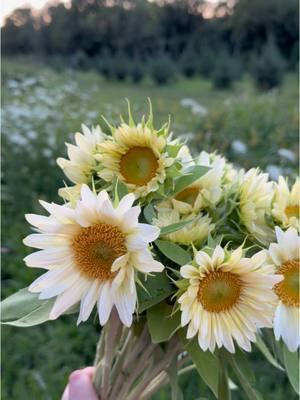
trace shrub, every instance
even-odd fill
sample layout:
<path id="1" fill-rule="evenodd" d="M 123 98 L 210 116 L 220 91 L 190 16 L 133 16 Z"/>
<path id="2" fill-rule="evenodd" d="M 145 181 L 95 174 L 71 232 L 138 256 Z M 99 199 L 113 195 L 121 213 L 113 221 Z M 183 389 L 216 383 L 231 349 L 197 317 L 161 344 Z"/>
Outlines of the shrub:
<path id="1" fill-rule="evenodd" d="M 214 88 L 219 89 L 228 89 L 231 87 L 236 75 L 236 68 L 234 65 L 234 61 L 231 60 L 230 55 L 226 52 L 224 52 L 220 54 L 220 56 L 217 62 L 212 76 Z"/>
<path id="2" fill-rule="evenodd" d="M 111 56 L 107 54 L 102 54 L 104 55 L 98 56 L 95 60 L 95 64 L 96 70 L 106 78 L 109 79 L 113 78 L 113 60 Z"/>
<path id="3" fill-rule="evenodd" d="M 75 69 L 84 70 L 88 70 L 91 66 L 91 61 L 85 52 L 81 50 L 78 50 L 71 58 L 71 67 Z"/>
<path id="4" fill-rule="evenodd" d="M 191 48 L 188 48 L 183 52 L 179 62 L 180 68 L 181 73 L 188 78 L 192 77 L 197 71 L 197 55 L 195 51 Z"/>
<path id="5" fill-rule="evenodd" d="M 125 80 L 125 78 L 129 75 L 130 71 L 130 64 L 128 56 L 126 55 L 122 52 L 117 52 L 119 53 L 116 53 L 112 60 L 112 67 L 114 78 L 121 81 Z"/>
<path id="6" fill-rule="evenodd" d="M 253 58 L 252 65 L 252 76 L 255 83 L 258 89 L 263 90 L 269 90 L 280 85 L 282 81 L 285 67 L 285 63 L 283 58 L 274 40 L 271 38 L 262 49 L 261 54 Z"/>
<path id="7" fill-rule="evenodd" d="M 132 62 L 131 61 L 130 69 L 129 73 L 131 78 L 134 83 L 139 83 L 143 78 L 145 74 L 145 66 L 141 59 L 137 58 L 134 58 Z"/>
<path id="8" fill-rule="evenodd" d="M 216 63 L 216 59 L 217 57 L 216 52 L 206 47 L 203 47 L 200 51 L 200 52 L 197 56 L 198 60 L 197 61 L 197 72 L 205 78 L 206 78 L 210 77 L 214 69 Z"/>
<path id="9" fill-rule="evenodd" d="M 152 61 L 151 70 L 151 76 L 155 83 L 159 84 L 157 85 L 162 85 L 167 83 L 174 77 L 175 71 L 174 63 L 167 55 L 163 54 L 158 54 L 154 60 Z"/>

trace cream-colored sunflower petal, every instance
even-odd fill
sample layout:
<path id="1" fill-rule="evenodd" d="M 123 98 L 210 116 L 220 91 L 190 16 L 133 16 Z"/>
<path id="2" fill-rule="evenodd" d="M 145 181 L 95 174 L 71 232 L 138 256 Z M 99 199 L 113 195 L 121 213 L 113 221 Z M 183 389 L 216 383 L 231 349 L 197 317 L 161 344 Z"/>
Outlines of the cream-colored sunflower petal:
<path id="1" fill-rule="evenodd" d="M 212 261 L 208 254 L 207 253 L 203 251 L 196 252 L 195 259 L 198 265 L 208 270 L 211 268 Z"/>
<path id="2" fill-rule="evenodd" d="M 50 286 L 47 287 L 42 290 L 39 296 L 40 299 L 48 299 L 56 296 L 62 293 L 68 289 L 70 287 L 77 281 L 80 279 L 80 274 L 77 272 L 72 271 L 67 276 L 65 272 L 63 276 L 61 274 L 60 281 L 56 280 L 56 282 Z"/>
<path id="3" fill-rule="evenodd" d="M 271 243 L 269 249 L 269 253 L 273 261 L 277 266 L 281 266 L 283 264 L 288 260 L 288 256 L 285 251 L 283 247 L 282 249 L 277 243 Z"/>
<path id="4" fill-rule="evenodd" d="M 84 184 L 84 185 L 81 186 L 81 199 L 84 204 L 88 207 L 92 209 L 95 209 L 96 207 L 97 197 L 93 192 L 88 186 Z"/>
<path id="5" fill-rule="evenodd" d="M 64 205 L 63 206 L 53 203 L 49 203 L 45 201 L 39 199 L 39 203 L 55 218 L 60 222 L 73 222 L 74 220 L 74 210 Z"/>
<path id="6" fill-rule="evenodd" d="M 69 248 L 65 247 L 61 247 L 57 248 L 50 248 L 45 250 L 41 250 L 31 254 L 25 257 L 24 260 L 27 266 L 37 268 L 51 269 L 55 266 L 58 266 L 64 264 L 66 260 L 70 257 L 70 253 Z"/>
<path id="7" fill-rule="evenodd" d="M 133 193 L 129 193 L 122 198 L 119 203 L 117 209 L 120 214 L 123 215 L 131 208 L 135 200 L 135 196 Z"/>
<path id="8" fill-rule="evenodd" d="M 113 263 L 111 267 L 111 271 L 114 272 L 115 272 L 124 267 L 125 267 L 129 259 L 129 253 L 127 253 L 117 258 Z"/>
<path id="9" fill-rule="evenodd" d="M 64 264 L 66 265 L 59 266 L 52 269 L 43 274 L 33 281 L 29 287 L 29 291 L 34 292 L 40 292 L 45 289 L 60 282 L 62 278 L 69 275 L 70 274 L 72 274 L 73 270 L 72 266 L 68 264 Z"/>
<path id="10" fill-rule="evenodd" d="M 295 307 L 289 307 L 284 305 L 280 300 L 276 309 L 274 320 L 274 331 L 276 340 L 279 340 L 281 336 L 283 340 L 291 352 L 296 351 L 300 344 L 299 325 L 299 308 Z"/>
<path id="11" fill-rule="evenodd" d="M 139 233 L 143 238 L 146 242 L 152 242 L 158 238 L 160 234 L 160 228 L 153 226 L 149 224 L 139 223 L 138 225 L 138 229 Z"/>
<path id="12" fill-rule="evenodd" d="M 68 245 L 70 238 L 68 235 L 52 234 L 29 234 L 24 240 L 23 238 L 23 243 L 28 246 L 31 247 L 39 249 L 46 249 L 52 247 L 52 248 L 59 247 L 64 247 Z"/>
<path id="13" fill-rule="evenodd" d="M 46 232 L 44 233 L 49 233 L 56 232 L 61 226 L 61 224 L 57 222 L 54 218 L 33 214 L 25 214 L 25 217 L 28 222 L 32 225 L 40 230 Z"/>
<path id="14" fill-rule="evenodd" d="M 122 221 L 122 226 L 124 231 L 127 232 L 127 231 L 133 229 L 131 228 L 138 225 L 138 218 L 140 214 L 141 210 L 140 206 L 134 206 L 123 214 Z"/>
<path id="15" fill-rule="evenodd" d="M 215 268 L 223 263 L 225 255 L 224 251 L 220 245 L 217 245 L 215 249 L 212 256 L 211 262 L 213 267 Z"/>
<path id="16" fill-rule="evenodd" d="M 117 309 L 120 319 L 125 326 L 130 327 L 132 323 L 133 314 L 135 309 L 137 297 L 136 299 L 136 292 L 133 293 L 129 291 L 130 286 L 129 284 L 125 284 L 113 291 L 114 303 Z"/>
<path id="17" fill-rule="evenodd" d="M 90 284 L 90 282 L 84 279 L 77 282 L 63 293 L 58 296 L 50 313 L 49 319 L 52 320 L 57 318 L 80 300 L 83 294 L 86 290 Z"/>
<path id="18" fill-rule="evenodd" d="M 199 273 L 197 268 L 191 265 L 185 265 L 180 268 L 180 274 L 181 274 L 183 278 L 190 279 L 195 278 L 199 278 Z"/>
<path id="19" fill-rule="evenodd" d="M 113 305 L 113 298 L 111 284 L 110 282 L 106 282 L 100 286 L 98 290 L 98 299 L 97 306 L 99 318 L 99 321 L 102 326 L 105 325 L 108 320 L 110 316 Z"/>
<path id="20" fill-rule="evenodd" d="M 91 283 L 81 300 L 80 306 L 80 310 L 77 322 L 78 326 L 80 322 L 85 321 L 88 319 L 96 303 L 99 296 L 99 287 L 100 283 L 97 279 Z"/>

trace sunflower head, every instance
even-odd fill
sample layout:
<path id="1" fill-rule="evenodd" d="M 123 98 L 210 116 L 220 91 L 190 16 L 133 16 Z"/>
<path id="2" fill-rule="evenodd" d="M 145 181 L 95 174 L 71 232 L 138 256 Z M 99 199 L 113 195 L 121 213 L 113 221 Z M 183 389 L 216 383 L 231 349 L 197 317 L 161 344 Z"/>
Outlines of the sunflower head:
<path id="1" fill-rule="evenodd" d="M 174 162 L 174 154 L 169 154 L 170 149 L 179 151 L 179 146 L 171 142 L 171 137 L 169 134 L 169 123 L 164 124 L 160 129 L 156 130 L 153 126 L 153 117 L 151 103 L 150 104 L 150 112 L 147 120 L 143 117 L 141 123 L 135 124 L 129 104 L 128 109 L 129 118 L 126 123 L 122 117 L 120 125 L 115 128 L 110 125 L 111 133 L 111 137 L 107 140 L 99 144 L 96 158 L 100 161 L 101 167 L 98 176 L 108 183 L 116 176 L 127 185 L 129 191 L 134 192 L 137 197 L 143 197 L 150 193 L 158 190 L 164 183 L 168 175 L 168 169 Z"/>
<path id="2" fill-rule="evenodd" d="M 214 351 L 215 347 L 219 348 L 223 346 L 230 352 L 234 352 L 234 341 L 247 352 L 251 349 L 250 342 L 255 340 L 255 333 L 257 328 L 271 326 L 273 313 L 275 296 L 272 287 L 280 281 L 281 277 L 273 273 L 273 269 L 262 267 L 266 256 L 264 251 L 256 254 L 251 258 L 244 257 L 245 252 L 242 247 L 230 251 L 218 245 L 213 249 L 207 248 L 195 253 L 195 257 L 191 265 L 181 266 L 180 273 L 187 284 L 181 283 L 182 288 L 179 294 L 178 302 L 180 305 L 182 326 L 188 325 L 187 338 L 191 338 L 198 334 L 198 345 L 204 350 Z"/>
<path id="3" fill-rule="evenodd" d="M 290 190 L 287 180 L 280 175 L 278 182 L 275 186 L 275 192 L 272 204 L 272 214 L 276 222 L 281 226 L 286 229 L 286 228 L 293 227 L 299 231 L 300 229 L 300 182 L 297 178 Z"/>

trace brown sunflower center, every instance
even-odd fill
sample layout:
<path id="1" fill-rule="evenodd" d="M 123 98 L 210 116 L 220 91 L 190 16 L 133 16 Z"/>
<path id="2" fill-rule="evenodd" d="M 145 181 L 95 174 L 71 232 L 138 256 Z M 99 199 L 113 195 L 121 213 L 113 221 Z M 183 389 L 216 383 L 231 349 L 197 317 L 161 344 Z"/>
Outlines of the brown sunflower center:
<path id="1" fill-rule="evenodd" d="M 146 185 L 155 175 L 157 171 L 158 167 L 158 162 L 157 158 L 151 149 L 147 147 L 133 147 L 126 152 L 121 158 L 120 163 L 120 171 L 126 182 L 130 184 L 134 184 L 140 186 Z"/>
<path id="2" fill-rule="evenodd" d="M 229 309 L 235 305 L 239 300 L 241 292 L 242 287 L 242 283 L 238 276 L 230 272 L 216 271 L 207 274 L 201 281 L 199 287 L 197 296 L 199 301 L 202 305 L 204 309 L 210 312 L 214 312 L 218 313 Z"/>
<path id="3" fill-rule="evenodd" d="M 299 205 L 292 205 L 294 206 L 290 206 L 286 207 L 285 212 L 286 216 L 289 218 L 294 217 L 299 218 Z"/>
<path id="4" fill-rule="evenodd" d="M 115 272 L 111 272 L 111 267 L 114 261 L 119 257 L 125 254 L 127 251 L 125 244 L 125 238 L 118 228 L 105 223 L 101 223 L 90 227 L 82 228 L 74 238 L 72 244 L 73 253 L 76 266 L 82 274 L 89 278 L 95 279 L 106 280 L 113 279 L 116 274 Z"/>
<path id="5" fill-rule="evenodd" d="M 300 294 L 299 289 L 299 272 L 300 268 L 299 264 L 299 260 L 290 260 L 283 264 L 276 273 L 284 275 L 284 277 L 282 281 L 275 285 L 274 290 L 282 302 L 288 306 L 294 306 L 299 307 L 300 300 L 299 297 Z"/>
<path id="6" fill-rule="evenodd" d="M 176 200 L 180 201 L 185 202 L 193 206 L 199 194 L 199 188 L 193 187 L 189 187 L 191 188 L 187 188 L 180 192 L 175 196 Z"/>

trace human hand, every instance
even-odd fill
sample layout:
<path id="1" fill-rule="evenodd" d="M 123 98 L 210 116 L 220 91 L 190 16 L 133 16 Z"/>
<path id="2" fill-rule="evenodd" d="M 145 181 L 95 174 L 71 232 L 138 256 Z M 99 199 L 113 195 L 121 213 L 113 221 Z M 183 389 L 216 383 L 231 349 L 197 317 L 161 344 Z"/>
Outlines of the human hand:
<path id="1" fill-rule="evenodd" d="M 94 372 L 94 367 L 88 367 L 83 369 L 72 372 L 69 377 L 69 381 L 65 389 L 61 400 L 99 400 L 96 392 L 93 385 L 92 380 Z"/>

